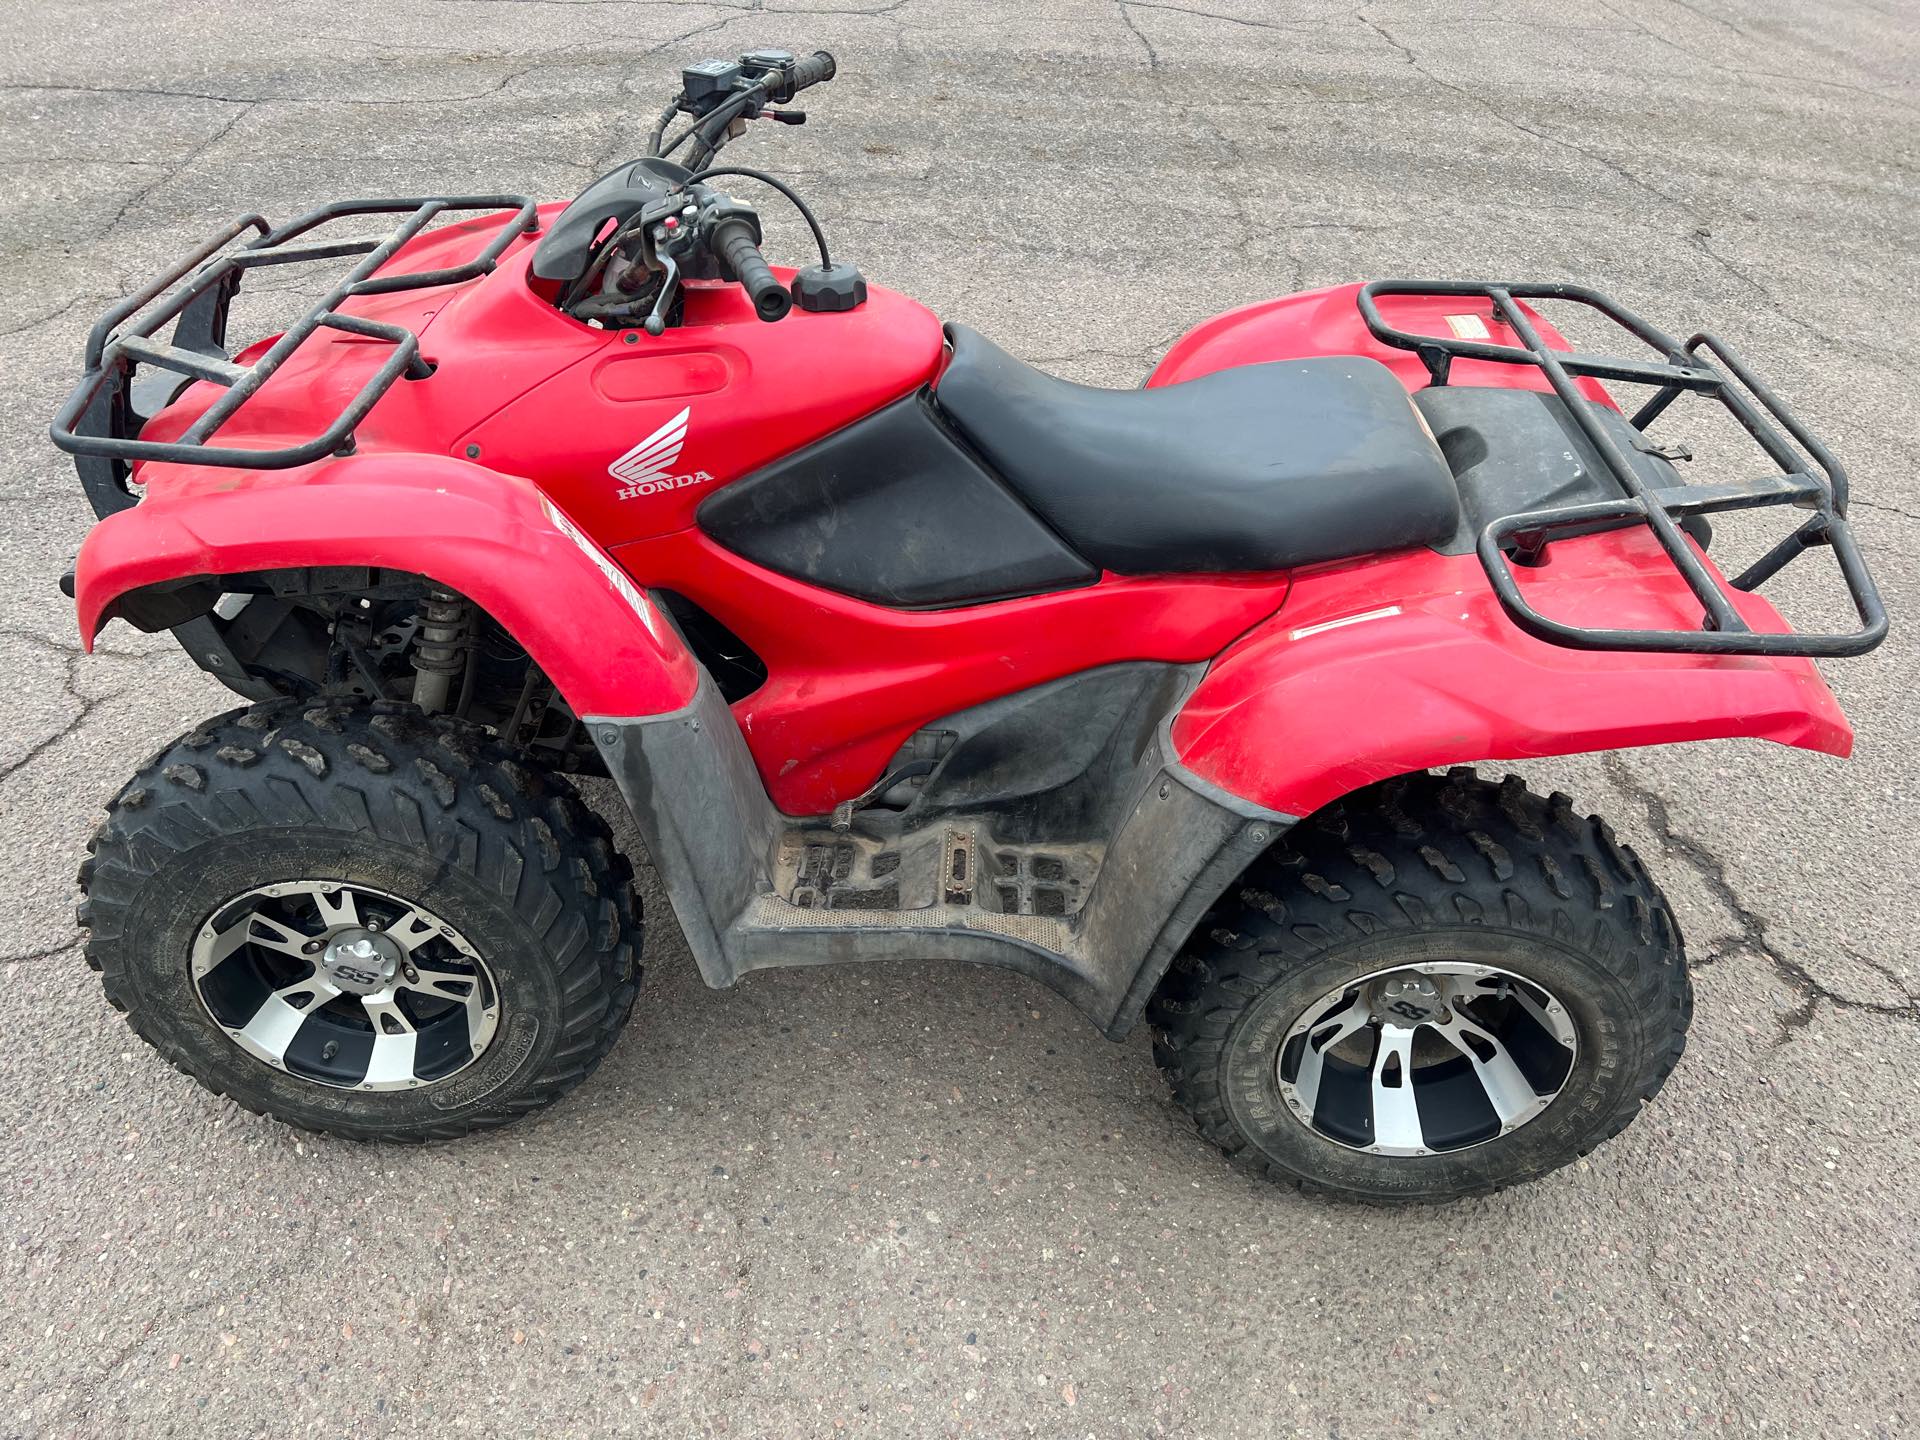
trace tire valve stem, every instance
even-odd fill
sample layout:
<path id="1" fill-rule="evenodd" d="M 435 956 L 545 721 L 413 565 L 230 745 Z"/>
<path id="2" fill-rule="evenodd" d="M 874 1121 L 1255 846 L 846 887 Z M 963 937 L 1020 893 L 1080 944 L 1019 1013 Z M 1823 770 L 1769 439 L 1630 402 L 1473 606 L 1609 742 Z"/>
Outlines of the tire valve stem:
<path id="1" fill-rule="evenodd" d="M 339 1042 L 330 1040 L 323 1046 L 320 1057 L 323 1062 L 330 1061 L 338 1054 Z"/>

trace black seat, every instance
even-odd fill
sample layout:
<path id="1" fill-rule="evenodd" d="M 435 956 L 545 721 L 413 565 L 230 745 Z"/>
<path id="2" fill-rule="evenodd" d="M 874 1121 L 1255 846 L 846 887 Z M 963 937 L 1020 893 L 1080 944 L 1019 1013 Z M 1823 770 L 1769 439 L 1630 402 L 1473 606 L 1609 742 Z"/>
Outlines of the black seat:
<path id="1" fill-rule="evenodd" d="M 964 326 L 947 329 L 953 355 L 934 392 L 941 411 L 1014 490 L 1088 560 L 1119 573 L 1216 572 L 1269 570 L 1446 540 L 1459 524 L 1459 497 L 1447 464 L 1392 372 L 1373 360 L 1353 356 L 1291 360 L 1233 368 L 1167 387 L 1118 391 L 1081 386 L 1036 371 Z"/>

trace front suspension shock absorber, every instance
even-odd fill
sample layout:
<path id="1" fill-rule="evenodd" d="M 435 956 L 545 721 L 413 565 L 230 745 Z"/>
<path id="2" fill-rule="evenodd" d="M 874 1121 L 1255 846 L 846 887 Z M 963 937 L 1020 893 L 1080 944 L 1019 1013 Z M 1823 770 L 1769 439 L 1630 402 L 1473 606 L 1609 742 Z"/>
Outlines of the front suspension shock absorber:
<path id="1" fill-rule="evenodd" d="M 412 699 L 426 713 L 444 711 L 454 680 L 468 662 L 465 641 L 470 625 L 471 605 L 455 592 L 437 588 L 430 590 L 424 603 L 415 646 L 414 665 L 416 673 Z"/>

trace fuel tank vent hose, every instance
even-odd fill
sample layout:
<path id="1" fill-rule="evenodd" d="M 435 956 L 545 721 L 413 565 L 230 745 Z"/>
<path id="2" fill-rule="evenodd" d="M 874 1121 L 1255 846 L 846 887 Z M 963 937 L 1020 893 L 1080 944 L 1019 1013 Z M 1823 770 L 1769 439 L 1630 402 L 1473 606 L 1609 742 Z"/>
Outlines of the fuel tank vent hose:
<path id="1" fill-rule="evenodd" d="M 419 708 L 428 713 L 444 712 L 454 678 L 459 675 L 465 662 L 465 638 L 469 627 L 471 606 L 463 597 L 445 589 L 433 589 L 427 595 L 416 640 L 414 663 L 416 674 L 413 697 Z"/>

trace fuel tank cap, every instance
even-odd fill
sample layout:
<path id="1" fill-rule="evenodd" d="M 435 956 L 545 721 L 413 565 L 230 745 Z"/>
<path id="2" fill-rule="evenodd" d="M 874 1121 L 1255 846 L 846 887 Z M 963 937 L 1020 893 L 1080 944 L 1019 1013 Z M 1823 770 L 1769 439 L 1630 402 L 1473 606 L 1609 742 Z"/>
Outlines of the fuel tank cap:
<path id="1" fill-rule="evenodd" d="M 867 287 L 864 278 L 855 266 L 846 262 L 837 262 L 830 265 L 815 265 L 799 270 L 788 287 L 794 302 L 800 309 L 815 312 L 848 312 L 867 301 Z"/>

